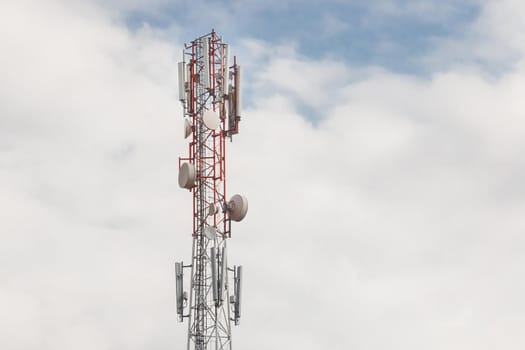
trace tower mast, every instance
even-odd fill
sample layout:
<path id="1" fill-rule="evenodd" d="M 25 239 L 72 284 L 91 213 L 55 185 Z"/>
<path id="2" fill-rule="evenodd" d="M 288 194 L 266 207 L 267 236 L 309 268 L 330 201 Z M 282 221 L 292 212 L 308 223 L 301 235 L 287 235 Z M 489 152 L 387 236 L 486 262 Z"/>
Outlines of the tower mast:
<path id="1" fill-rule="evenodd" d="M 231 236 L 231 221 L 241 221 L 246 214 L 248 206 L 246 198 L 236 194 L 228 201 L 226 195 L 226 139 L 238 133 L 238 126 L 240 119 L 240 68 L 234 59 L 233 65 L 229 65 L 229 48 L 213 30 L 208 34 L 202 36 L 185 45 L 182 62 L 178 64 L 179 82 L 179 99 L 182 103 L 184 112 L 185 137 L 189 139 L 188 156 L 179 158 L 179 185 L 193 193 L 193 243 L 191 264 L 185 265 L 181 262 L 175 264 L 177 300 L 177 313 L 180 321 L 188 320 L 187 350 L 213 350 L 232 349 L 231 334 L 231 323 L 239 324 L 240 312 L 242 266 L 229 267 L 227 261 L 227 241 Z M 189 299 L 184 287 L 184 272 L 187 268 L 190 272 L 190 288 Z M 233 289 L 228 277 L 233 272 Z"/>

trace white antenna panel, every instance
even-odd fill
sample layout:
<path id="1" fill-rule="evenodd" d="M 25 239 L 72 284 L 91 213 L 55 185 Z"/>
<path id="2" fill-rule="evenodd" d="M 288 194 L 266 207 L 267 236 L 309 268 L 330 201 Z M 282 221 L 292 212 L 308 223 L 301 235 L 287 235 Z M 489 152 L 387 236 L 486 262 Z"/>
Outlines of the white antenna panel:
<path id="1" fill-rule="evenodd" d="M 187 63 L 189 64 L 186 64 L 186 80 L 189 82 L 191 82 L 191 63 Z"/>
<path id="2" fill-rule="evenodd" d="M 184 305 L 187 298 L 186 294 L 183 290 L 183 267 L 184 267 L 182 262 L 176 262 L 175 265 L 176 288 L 176 297 L 177 313 L 179 317 L 179 321 L 182 322 L 183 320 Z"/>
<path id="3" fill-rule="evenodd" d="M 228 45 L 224 45 L 224 66 L 222 90 L 222 95 L 225 96 L 229 94 L 229 47 Z"/>
<path id="4" fill-rule="evenodd" d="M 191 189 L 195 184 L 195 180 L 196 176 L 195 171 L 195 167 L 193 164 L 189 163 L 183 163 L 179 170 L 179 175 L 178 179 L 179 185 L 182 188 Z"/>
<path id="5" fill-rule="evenodd" d="M 233 269 L 235 270 L 234 275 L 235 275 L 234 280 L 234 291 L 235 295 L 234 304 L 234 320 L 236 325 L 239 324 L 239 320 L 241 315 L 241 306 L 242 284 L 242 266 L 237 266 L 237 267 Z"/>
<path id="6" fill-rule="evenodd" d="M 229 46 L 230 45 L 226 44 L 224 46 L 224 68 L 226 71 L 226 73 L 229 69 Z"/>
<path id="7" fill-rule="evenodd" d="M 212 288 L 213 298 L 215 302 L 215 305 L 218 305 L 218 285 L 217 280 L 218 282 L 217 273 L 217 256 L 215 247 L 211 247 L 210 257 L 211 263 L 211 270 L 212 284 Z"/>
<path id="8" fill-rule="evenodd" d="M 189 120 L 187 119 L 185 119 L 184 122 L 184 138 L 188 138 L 192 133 L 192 126 Z"/>
<path id="9" fill-rule="evenodd" d="M 235 109 L 236 113 L 235 117 L 239 117 L 241 114 L 241 67 L 237 66 L 236 70 L 235 81 Z"/>
<path id="10" fill-rule="evenodd" d="M 188 87 L 186 90 L 188 104 L 191 100 L 191 97 L 190 99 L 191 94 L 191 90 L 190 86 L 192 83 L 191 69 L 191 65 L 189 62 L 186 66 L 186 78 Z"/>
<path id="11" fill-rule="evenodd" d="M 210 87 L 210 72 L 209 51 L 209 42 L 207 38 L 203 38 L 203 53 L 204 71 L 204 75 L 203 77 L 201 73 L 201 79 L 203 79 L 204 88 L 209 89 Z"/>
<path id="12" fill-rule="evenodd" d="M 226 246 L 224 245 L 222 249 L 221 260 L 220 270 L 219 287 L 219 299 L 221 303 L 222 303 L 224 299 L 225 283 L 226 273 L 227 269 L 226 250 Z"/>
<path id="13" fill-rule="evenodd" d="M 248 209 L 248 202 L 246 198 L 241 195 L 237 194 L 232 197 L 228 203 L 228 212 L 230 219 L 237 222 L 243 220 L 247 213 Z"/>
<path id="14" fill-rule="evenodd" d="M 179 100 L 184 102 L 185 98 L 185 90 L 186 76 L 185 63 L 183 62 L 179 62 L 178 65 L 178 77 L 179 87 L 178 85 L 179 91 Z"/>
<path id="15" fill-rule="evenodd" d="M 219 128 L 220 124 L 220 118 L 218 114 L 211 110 L 208 110 L 204 112 L 203 119 L 205 126 L 212 130 L 215 130 Z"/>

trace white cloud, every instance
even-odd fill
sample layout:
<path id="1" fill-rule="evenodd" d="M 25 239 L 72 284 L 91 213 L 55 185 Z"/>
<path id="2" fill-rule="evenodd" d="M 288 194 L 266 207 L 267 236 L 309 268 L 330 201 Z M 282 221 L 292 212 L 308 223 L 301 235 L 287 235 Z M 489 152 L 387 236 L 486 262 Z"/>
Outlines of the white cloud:
<path id="1" fill-rule="evenodd" d="M 471 24 L 453 38 L 435 38 L 436 49 L 427 57 L 423 60 L 431 65 L 434 70 L 458 69 L 461 64 L 461 69 L 472 69 L 477 66 L 482 70 L 495 75 L 500 75 L 508 70 L 512 70 L 518 65 L 523 66 L 523 55 L 525 51 L 525 45 L 519 34 L 524 31 L 525 21 L 525 7 L 522 1 L 508 0 L 499 1 L 487 0 L 482 3 L 479 15 Z"/>
<path id="2" fill-rule="evenodd" d="M 521 330 L 524 260 L 523 220 L 524 204 L 523 122 L 525 73 L 519 64 L 497 79 L 470 68 L 445 69 L 426 80 L 387 72 L 376 68 L 358 69 L 340 61 L 305 59 L 292 48 L 275 47 L 247 39 L 239 49 L 241 64 L 252 73 L 245 87 L 252 90 L 252 103 L 246 107 L 240 133 L 229 146 L 231 191 L 245 193 L 251 201 L 247 220 L 235 226 L 230 246 L 230 261 L 246 265 L 243 325 L 234 329 L 235 346 L 257 349 L 299 346 L 305 349 L 340 348 L 521 349 L 525 343 Z M 166 349 L 184 345 L 186 327 L 175 322 L 172 259 L 190 259 L 190 195 L 176 187 L 177 157 L 186 151 L 176 93 L 175 69 L 181 45 L 167 41 L 164 34 L 145 27 L 132 34 L 98 6 L 51 2 L 19 2 L 2 8 L 0 19 L 0 178 L 2 215 L 0 281 L 1 327 L 10 331 L 0 336 L 2 349 L 50 349 L 87 348 Z M 318 118 L 315 126 L 301 115 L 301 105 L 307 105 Z M 492 20 L 482 27 L 492 36 Z"/>
<path id="3" fill-rule="evenodd" d="M 483 0 L 470 0 L 459 2 L 449 0 L 437 2 L 430 0 L 414 0 L 410 1 L 404 0 L 387 1 L 383 0 L 378 0 L 365 3 L 371 10 L 384 16 L 393 17 L 414 17 L 423 22 L 443 22 L 455 16 L 461 15 L 468 7 L 478 6 L 483 4 Z"/>

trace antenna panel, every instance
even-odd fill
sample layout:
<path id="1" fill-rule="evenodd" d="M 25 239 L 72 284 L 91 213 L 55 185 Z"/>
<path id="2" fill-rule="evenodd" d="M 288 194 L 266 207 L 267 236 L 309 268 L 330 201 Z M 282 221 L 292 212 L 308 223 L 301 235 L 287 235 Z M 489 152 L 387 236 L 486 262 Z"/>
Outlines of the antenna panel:
<path id="1" fill-rule="evenodd" d="M 186 85 L 185 83 L 186 98 L 188 109 L 191 113 L 192 109 L 192 96 L 191 91 L 192 89 L 190 87 L 192 83 L 192 76 L 191 69 L 192 65 L 193 64 L 190 63 L 186 64 Z"/>
<path id="2" fill-rule="evenodd" d="M 235 116 L 236 118 L 240 117 L 241 113 L 241 67 L 237 65 L 236 67 L 235 82 Z"/>
<path id="3" fill-rule="evenodd" d="M 185 119 L 184 122 L 184 138 L 188 138 L 191 135 L 192 131 L 192 127 L 190 121 L 187 119 Z"/>
<path id="4" fill-rule="evenodd" d="M 204 38 L 203 41 L 203 53 L 202 51 L 203 57 L 203 69 L 204 77 L 202 73 L 201 75 L 201 79 L 203 79 L 203 85 L 205 89 L 209 89 L 211 84 L 210 79 L 210 63 L 209 59 L 210 57 L 209 46 L 209 42 L 208 38 Z"/>
<path id="5" fill-rule="evenodd" d="M 212 286 L 213 300 L 215 301 L 215 305 L 218 305 L 218 288 L 217 281 L 218 283 L 217 272 L 217 261 L 216 250 L 214 246 L 213 248 L 212 246 L 210 255 L 211 257 L 211 264 Z"/>
<path id="6" fill-rule="evenodd" d="M 226 289 L 225 283 L 227 270 L 227 258 L 226 260 L 227 254 L 226 248 L 225 245 L 222 249 L 221 256 L 220 267 L 219 288 L 219 302 L 221 305 L 224 300 L 224 293 Z"/>
<path id="7" fill-rule="evenodd" d="M 195 171 L 195 167 L 193 164 L 189 163 L 183 163 L 179 170 L 179 175 L 178 179 L 179 185 L 182 188 L 191 189 L 195 184 L 195 180 L 196 176 Z"/>
<path id="8" fill-rule="evenodd" d="M 234 287 L 235 294 L 234 309 L 234 320 L 236 325 L 238 325 L 241 314 L 241 296 L 242 292 L 241 288 L 242 284 L 242 266 L 237 266 L 235 270 Z"/>
<path id="9" fill-rule="evenodd" d="M 228 130 L 231 134 L 232 131 L 235 127 L 235 108 L 234 97 L 232 93 L 233 88 L 230 84 L 230 94 L 228 95 L 227 102 L 228 125 Z"/>
<path id="10" fill-rule="evenodd" d="M 222 91 L 222 95 L 226 97 L 229 93 L 229 45 L 225 44 L 224 47 L 224 55 L 223 59 L 224 64 L 223 69 L 224 69 L 223 74 Z"/>
<path id="11" fill-rule="evenodd" d="M 182 317 L 184 308 L 184 303 L 183 280 L 183 267 L 182 263 L 176 262 L 175 265 L 176 288 L 176 299 L 177 313 L 179 316 L 179 321 L 182 321 Z"/>
<path id="12" fill-rule="evenodd" d="M 183 62 L 179 62 L 178 65 L 178 78 L 179 86 L 178 84 L 179 94 L 179 100 L 183 103 L 186 97 L 186 91 L 185 87 L 186 81 L 186 76 L 185 63 Z"/>

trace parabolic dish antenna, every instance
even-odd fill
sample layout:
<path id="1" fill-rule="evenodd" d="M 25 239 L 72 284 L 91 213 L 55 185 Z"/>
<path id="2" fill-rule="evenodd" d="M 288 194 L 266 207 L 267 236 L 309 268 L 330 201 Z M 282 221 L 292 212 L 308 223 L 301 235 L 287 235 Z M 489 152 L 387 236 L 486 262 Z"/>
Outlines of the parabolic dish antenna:
<path id="1" fill-rule="evenodd" d="M 185 119 L 184 122 L 184 137 L 186 138 L 191 135 L 192 131 L 192 127 L 190 121 L 187 119 Z"/>
<path id="2" fill-rule="evenodd" d="M 211 226 L 206 226 L 204 229 L 204 233 L 207 238 L 211 240 L 216 238 L 217 236 L 217 230 L 215 227 Z"/>
<path id="3" fill-rule="evenodd" d="M 248 202 L 246 198 L 241 195 L 237 194 L 232 197 L 228 203 L 228 212 L 230 219 L 237 222 L 243 220 L 247 213 L 248 209 Z"/>
<path id="4" fill-rule="evenodd" d="M 219 205 L 214 203 L 211 203 L 208 208 L 208 216 L 212 216 L 218 213 L 219 211 Z"/>
<path id="5" fill-rule="evenodd" d="M 179 175 L 178 180 L 180 188 L 184 188 L 189 189 L 193 187 L 195 183 L 195 167 L 193 164 L 189 163 L 183 163 L 179 170 Z"/>
<path id="6" fill-rule="evenodd" d="M 220 118 L 218 114 L 211 110 L 208 110 L 204 112 L 203 119 L 205 126 L 212 130 L 216 130 L 219 127 L 220 123 Z"/>

